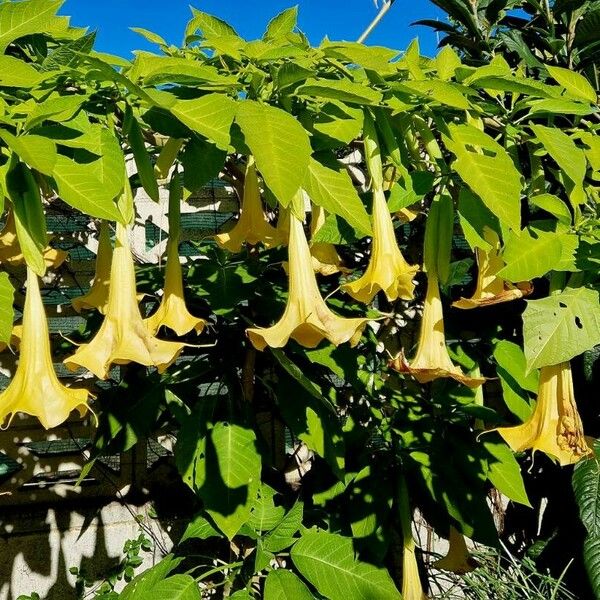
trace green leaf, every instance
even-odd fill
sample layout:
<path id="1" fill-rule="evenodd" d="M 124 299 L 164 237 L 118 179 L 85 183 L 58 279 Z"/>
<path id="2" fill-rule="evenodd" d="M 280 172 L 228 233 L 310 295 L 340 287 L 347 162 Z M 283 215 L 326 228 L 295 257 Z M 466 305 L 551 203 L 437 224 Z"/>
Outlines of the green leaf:
<path id="1" fill-rule="evenodd" d="M 183 182 L 186 189 L 192 193 L 197 191 L 210 181 L 218 176 L 225 162 L 227 156 L 227 152 L 218 148 L 213 144 L 199 137 L 194 137 L 187 142 L 181 157 L 181 162 L 184 170 L 183 177 Z"/>
<path id="2" fill-rule="evenodd" d="M 581 186 L 585 177 L 586 167 L 586 160 L 584 151 L 576 146 L 571 137 L 559 129 L 538 125 L 531 125 L 531 128 L 539 142 L 556 162 L 561 169 L 575 185 Z"/>
<path id="3" fill-rule="evenodd" d="M 567 287 L 564 291 L 543 299 L 527 301 L 527 307 L 523 315 L 524 350 L 529 370 L 548 365 L 552 365 L 567 361 L 600 343 L 600 302 L 598 292 L 584 287 L 576 288 Z"/>
<path id="4" fill-rule="evenodd" d="M 303 187 L 313 202 L 318 205 L 323 207 L 327 212 L 341 216 L 345 220 L 362 235 L 370 235 L 372 230 L 369 216 L 346 170 L 339 171 L 328 168 L 311 158 Z"/>
<path id="5" fill-rule="evenodd" d="M 264 600 L 314 600 L 314 597 L 307 587 L 298 576 L 288 570 L 282 569 L 278 569 L 270 572 L 266 578 L 264 592 Z"/>
<path id="6" fill-rule="evenodd" d="M 25 0 L 18 2 L 0 2 L 0 54 L 4 54 L 6 49 L 10 43 L 24 36 L 41 32 L 49 33 L 68 28 L 68 19 L 64 17 L 57 17 L 56 13 L 65 0 Z"/>
<path id="7" fill-rule="evenodd" d="M 272 552 L 279 552 L 291 546 L 296 540 L 295 536 L 302 526 L 304 506 L 301 501 L 296 501 L 295 503 L 276 526 L 263 539 L 264 550 Z"/>
<path id="8" fill-rule="evenodd" d="M 536 206 L 556 217 L 559 222 L 570 226 L 572 222 L 572 218 L 571 213 L 567 205 L 558 197 L 552 194 L 544 193 L 529 197 L 529 201 Z"/>
<path id="9" fill-rule="evenodd" d="M 245 141 L 255 158 L 257 166 L 266 184 L 283 206 L 287 207 L 306 180 L 311 154 L 311 148 L 307 132 L 294 117 L 280 109 L 254 101 L 246 100 L 240 103 L 236 119 L 244 135 Z"/>
<path id="10" fill-rule="evenodd" d="M 154 566 L 138 575 L 129 583 L 125 587 L 119 596 L 120 600 L 145 600 L 150 597 L 153 597 L 153 591 L 160 582 L 166 579 L 169 574 L 182 562 L 183 557 L 176 558 L 170 554 L 161 560 Z"/>
<path id="11" fill-rule="evenodd" d="M 438 75 L 442 80 L 448 80 L 453 77 L 457 67 L 461 66 L 461 60 L 454 50 L 449 45 L 445 45 L 438 53 L 435 59 L 435 64 Z"/>
<path id="12" fill-rule="evenodd" d="M 580 74 L 572 70 L 556 66 L 546 65 L 546 69 L 552 78 L 556 80 L 558 84 L 564 87 L 568 94 L 573 97 L 595 104 L 597 99 L 596 91 L 586 78 Z"/>
<path id="13" fill-rule="evenodd" d="M 320 48 L 324 56 L 331 57 L 343 61 L 352 65 L 357 65 L 373 71 L 380 75 L 396 73 L 396 65 L 391 61 L 399 55 L 398 51 L 384 47 L 367 45 L 355 42 L 342 42 L 325 40 L 321 45 Z"/>
<path id="14" fill-rule="evenodd" d="M 572 260 L 576 246 L 577 237 L 570 234 L 561 234 L 530 228 L 523 230 L 518 236 L 512 231 L 507 237 L 503 258 L 506 264 L 498 273 L 498 276 L 512 282 L 528 281 L 536 277 L 540 277 L 553 270 L 559 271 L 564 270 L 569 270 L 568 266 L 561 264 L 564 259 L 569 263 L 569 255 Z"/>
<path id="15" fill-rule="evenodd" d="M 94 217 L 115 221 L 122 221 L 122 217 L 110 189 L 107 193 L 106 185 L 96 175 L 93 163 L 81 164 L 58 154 L 53 176 L 57 184 L 58 193 L 62 200 L 84 213 Z"/>
<path id="16" fill-rule="evenodd" d="M 204 38 L 218 37 L 232 35 L 237 36 L 236 30 L 224 21 L 216 17 L 193 8 L 192 7 L 193 18 L 187 25 L 185 34 L 186 38 L 199 30 Z"/>
<path id="17" fill-rule="evenodd" d="M 600 537 L 597 537 L 588 535 L 584 540 L 583 547 L 583 555 L 584 563 L 593 592 L 596 598 L 600 597 Z"/>
<path id="18" fill-rule="evenodd" d="M 381 93 L 360 83 L 355 83 L 346 79 L 316 79 L 307 80 L 305 84 L 296 89 L 296 93 L 300 96 L 313 96 L 319 98 L 325 98 L 347 102 L 351 104 L 379 104 L 383 98 Z"/>
<path id="19" fill-rule="evenodd" d="M 198 514 L 187 526 L 179 542 L 182 543 L 189 539 L 200 539 L 204 540 L 213 537 L 220 537 L 221 533 L 204 517 Z"/>
<path id="20" fill-rule="evenodd" d="M 297 24 L 298 7 L 294 6 L 283 11 L 276 16 L 268 23 L 266 31 L 263 37 L 264 40 L 269 40 L 285 36 L 290 33 L 292 33 Z"/>
<path id="21" fill-rule="evenodd" d="M 230 143 L 230 129 L 236 113 L 237 103 L 223 94 L 213 93 L 191 100 L 178 100 L 170 110 L 180 121 L 196 132 L 213 142 L 219 149 L 228 150 Z"/>
<path id="22" fill-rule="evenodd" d="M 258 490 L 257 496 L 252 506 L 248 525 L 256 531 L 268 531 L 274 528 L 281 520 L 285 514 L 285 510 L 283 506 L 275 505 L 274 499 L 277 494 L 276 490 L 266 484 L 261 483 Z"/>
<path id="23" fill-rule="evenodd" d="M 526 506 L 531 507 L 524 484 L 519 465 L 511 449 L 503 442 L 489 442 L 484 442 L 484 446 L 493 458 L 488 459 L 488 479 L 499 491 L 510 499 Z"/>
<path id="24" fill-rule="evenodd" d="M 36 135 L 25 135 L 16 137 L 4 130 L 0 130 L 0 139 L 4 140 L 11 150 L 17 154 L 22 161 L 31 167 L 47 175 L 51 174 L 55 165 L 57 153 L 56 146 L 54 142 L 44 137 Z"/>
<path id="25" fill-rule="evenodd" d="M 452 166 L 460 177 L 483 202 L 498 219 L 514 230 L 519 230 L 521 210 L 520 204 L 521 186 L 520 180 L 521 176 L 505 149 L 485 133 L 472 126 L 449 124 L 450 139 L 444 136 L 446 146 L 457 157 Z"/>
<path id="26" fill-rule="evenodd" d="M 27 63 L 12 56 L 0 55 L 0 85 L 8 87 L 33 88 L 45 78 L 45 74 L 40 74 L 34 67 Z M 0 11 L 2 6 L 7 4 L 0 5 Z"/>
<path id="27" fill-rule="evenodd" d="M 458 209 L 459 221 L 466 240 L 473 251 L 477 248 L 487 251 L 491 249 L 491 245 L 484 237 L 486 228 L 496 232 L 500 229 L 498 221 L 496 217 L 486 206 L 478 196 L 474 194 L 467 188 L 461 188 L 459 195 Z"/>
<path id="28" fill-rule="evenodd" d="M 126 115 L 126 120 L 127 138 L 136 164 L 138 175 L 144 189 L 151 199 L 158 203 L 160 196 L 157 180 L 154 173 L 154 167 L 147 149 L 141 128 L 137 120 L 133 115 L 131 108 L 128 105 Z"/>
<path id="29" fill-rule="evenodd" d="M 376 598 L 395 599 L 400 600 L 401 596 L 387 571 L 356 559 L 351 539 L 325 532 L 309 531 L 303 535 L 291 550 L 292 561 L 301 574 L 323 595 L 331 600 L 371 600 Z"/>
<path id="30" fill-rule="evenodd" d="M 437 80 L 412 81 L 406 81 L 395 85 L 393 89 L 407 93 L 415 94 L 420 97 L 433 100 L 447 106 L 462 110 L 468 110 L 472 106 L 466 97 L 464 90 L 469 91 L 469 89 L 455 83 Z"/>
<path id="31" fill-rule="evenodd" d="M 13 326 L 14 316 L 13 304 L 14 298 L 14 289 L 9 279 L 9 275 L 5 272 L 0 272 L 0 342 L 7 343 L 10 341 Z"/>
<path id="32" fill-rule="evenodd" d="M 358 137 L 363 127 L 363 111 L 356 108 L 352 108 L 340 102 L 331 101 L 327 103 L 315 116 L 311 115 L 312 122 L 314 130 L 343 144 L 347 144 Z"/>
<path id="33" fill-rule="evenodd" d="M 158 582 L 151 591 L 151 597 L 164 600 L 201 600 L 200 590 L 194 578 L 189 575 L 175 575 Z M 147 600 L 149 596 L 139 596 L 139 600 Z"/>
<path id="34" fill-rule="evenodd" d="M 140 35 L 145 39 L 150 42 L 158 45 L 168 47 L 168 43 L 159 35 L 146 29 L 137 27 L 130 27 L 130 30 Z"/>

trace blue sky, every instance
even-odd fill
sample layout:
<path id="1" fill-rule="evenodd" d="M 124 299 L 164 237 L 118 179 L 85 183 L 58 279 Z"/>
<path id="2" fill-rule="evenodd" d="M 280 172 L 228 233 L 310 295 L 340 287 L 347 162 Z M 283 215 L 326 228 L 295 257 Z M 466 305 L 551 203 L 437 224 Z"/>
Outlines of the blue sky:
<path id="1" fill-rule="evenodd" d="M 227 21 L 245 38 L 253 39 L 261 36 L 269 19 L 282 10 L 295 4 L 299 4 L 299 26 L 309 37 L 313 44 L 317 44 L 325 35 L 338 40 L 355 40 L 377 12 L 373 0 L 100 0 L 66 0 L 60 14 L 73 16 L 72 24 L 79 26 L 86 26 L 98 31 L 97 49 L 130 58 L 132 49 L 152 49 L 151 45 L 127 28 L 135 26 L 146 28 L 163 36 L 168 42 L 177 44 L 181 42 L 184 28 L 191 15 L 189 5 L 219 17 Z M 367 42 L 403 50 L 413 37 L 419 37 L 422 53 L 430 55 L 435 54 L 436 39 L 434 33 L 424 27 L 410 27 L 410 23 L 418 19 L 437 18 L 444 19 L 444 15 L 428 0 L 398 0 Z"/>

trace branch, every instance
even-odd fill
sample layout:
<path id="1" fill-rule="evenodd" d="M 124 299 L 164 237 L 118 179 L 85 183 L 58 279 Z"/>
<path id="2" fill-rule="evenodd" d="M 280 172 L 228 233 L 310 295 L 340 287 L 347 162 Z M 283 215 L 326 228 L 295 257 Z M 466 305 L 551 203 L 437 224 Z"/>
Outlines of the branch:
<path id="1" fill-rule="evenodd" d="M 376 16 L 357 40 L 358 43 L 363 43 L 366 39 L 372 32 L 392 6 L 396 0 L 385 0 L 381 8 Z"/>

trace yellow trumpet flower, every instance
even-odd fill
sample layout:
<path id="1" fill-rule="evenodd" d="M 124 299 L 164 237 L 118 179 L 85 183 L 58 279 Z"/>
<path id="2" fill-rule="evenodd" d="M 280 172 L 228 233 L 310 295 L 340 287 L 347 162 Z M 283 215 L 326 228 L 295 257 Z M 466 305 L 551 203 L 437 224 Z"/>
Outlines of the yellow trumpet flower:
<path id="1" fill-rule="evenodd" d="M 406 299 L 412 299 L 414 294 L 414 286 L 413 279 L 419 267 L 410 265 L 404 258 L 397 243 L 392 219 L 388 209 L 383 190 L 375 188 L 373 195 L 373 233 L 370 262 L 365 272 L 361 277 L 342 286 L 343 290 L 360 302 L 369 303 L 379 290 L 384 291 L 389 301 L 393 301 L 399 298 Z"/>
<path id="2" fill-rule="evenodd" d="M 497 273 L 506 265 L 500 255 L 500 239 L 496 232 L 486 227 L 484 227 L 484 239 L 491 245 L 491 249 L 487 251 L 476 247 L 476 258 L 478 266 L 478 274 L 476 288 L 471 298 L 462 298 L 451 305 L 457 308 L 470 309 L 500 303 L 522 298 L 528 295 L 534 290 L 531 282 L 522 282 L 514 285 L 498 277 Z"/>
<path id="3" fill-rule="evenodd" d="M 398 371 L 411 374 L 421 383 L 426 383 L 442 377 L 450 377 L 470 387 L 477 387 L 485 382 L 485 378 L 473 377 L 464 374 L 461 369 L 453 364 L 447 349 L 445 337 L 442 302 L 440 296 L 438 280 L 433 274 L 429 274 L 417 352 L 410 364 L 401 351 L 399 356 L 390 362 L 390 367 Z"/>
<path id="4" fill-rule="evenodd" d="M 82 417 L 87 412 L 88 390 L 68 388 L 61 384 L 55 373 L 52 360 L 48 327 L 37 276 L 31 269 L 27 267 L 27 287 L 23 317 L 22 334 L 20 346 L 20 359 L 15 373 L 5 391 L 0 394 L 0 424 L 9 416 L 9 423 L 17 412 L 22 412 L 38 418 L 46 430 L 57 426 L 65 421 L 73 410 L 77 409 Z"/>
<path id="5" fill-rule="evenodd" d="M 401 591 L 403 600 L 428 600 L 428 596 L 424 593 L 421 582 L 418 570 L 418 566 L 415 553 L 415 544 L 410 531 L 404 538 L 402 568 L 402 589 Z"/>
<path id="6" fill-rule="evenodd" d="M 86 294 L 72 300 L 72 306 L 78 313 L 85 309 L 96 309 L 102 314 L 106 314 L 108 299 L 112 257 L 113 253 L 108 222 L 102 221 L 100 228 L 99 243 L 97 253 L 95 268 L 95 275 L 90 289 Z"/>
<path id="7" fill-rule="evenodd" d="M 454 527 L 450 525 L 449 540 L 449 547 L 447 555 L 432 564 L 435 568 L 452 572 L 461 575 L 472 571 L 477 567 L 477 563 L 471 556 L 468 550 L 464 536 Z"/>
<path id="8" fill-rule="evenodd" d="M 91 341 L 80 346 L 73 355 L 64 361 L 68 369 L 75 370 L 79 367 L 84 367 L 101 379 L 107 379 L 111 364 L 124 364 L 134 362 L 147 366 L 156 366 L 160 374 L 173 363 L 184 347 L 183 343 L 159 340 L 151 334 L 143 320 L 137 301 L 136 292 L 135 269 L 127 234 L 127 228 L 117 223 L 115 248 L 113 254 L 107 311 L 100 329 Z"/>
<path id="9" fill-rule="evenodd" d="M 0 234 L 0 264 L 7 264 L 13 266 L 17 266 L 22 265 L 25 261 L 17 236 L 14 215 L 13 211 L 9 211 L 5 225 Z M 66 260 L 68 253 L 62 250 L 53 248 L 49 246 L 43 250 L 42 254 L 46 268 L 57 268 Z"/>
<path id="10" fill-rule="evenodd" d="M 239 219 L 233 228 L 228 232 L 216 235 L 215 239 L 219 246 L 235 253 L 240 251 L 244 243 L 251 245 L 263 244 L 268 248 L 280 244 L 280 236 L 276 229 L 269 223 L 262 206 L 259 184 L 254 159 L 250 156 L 246 169 L 241 213 Z"/>
<path id="11" fill-rule="evenodd" d="M 592 452 L 584 438 L 582 422 L 578 412 L 574 395 L 572 374 L 569 362 L 564 362 L 556 365 L 541 367 L 537 401 L 534 412 L 525 423 L 511 427 L 501 427 L 496 430 L 514 451 L 521 451 L 529 449 L 542 451 L 559 461 L 561 466 L 575 463 Z"/>
<path id="12" fill-rule="evenodd" d="M 340 258 L 334 245 L 330 243 L 322 242 L 311 242 L 310 247 L 314 271 L 322 275 L 327 276 L 340 272 L 349 272 L 349 269 L 344 268 L 341 258 Z M 326 219 L 325 210 L 321 207 L 313 204 L 311 214 L 311 237 L 312 239 L 324 224 Z"/>
<path id="13" fill-rule="evenodd" d="M 252 344 L 259 350 L 263 350 L 267 346 L 276 348 L 285 346 L 290 337 L 303 346 L 311 348 L 316 347 L 324 337 L 336 345 L 349 341 L 353 345 L 357 344 L 368 319 L 364 318 L 343 318 L 333 313 L 326 304 L 320 293 L 312 266 L 312 261 L 310 251 L 301 220 L 290 213 L 290 233 L 288 253 L 289 259 L 289 290 L 287 303 L 283 316 L 276 324 L 268 328 L 249 328 L 247 333 Z"/>
<path id="14" fill-rule="evenodd" d="M 145 321 L 149 331 L 154 336 L 161 326 L 170 327 L 179 337 L 193 330 L 200 334 L 207 322 L 190 314 L 185 303 L 183 287 L 182 270 L 178 250 L 178 238 L 171 237 L 167 244 L 167 259 L 165 271 L 165 277 L 164 292 L 159 306 L 156 312 Z"/>

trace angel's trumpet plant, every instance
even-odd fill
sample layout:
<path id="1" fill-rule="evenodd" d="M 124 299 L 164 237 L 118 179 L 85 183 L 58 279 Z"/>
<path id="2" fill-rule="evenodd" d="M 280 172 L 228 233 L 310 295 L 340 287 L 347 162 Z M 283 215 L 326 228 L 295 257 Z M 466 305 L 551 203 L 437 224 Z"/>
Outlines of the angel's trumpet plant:
<path id="1" fill-rule="evenodd" d="M 64 387 L 57 377 L 53 366 L 48 327 L 37 276 L 29 266 L 27 272 L 27 288 L 24 308 L 19 362 L 15 373 L 5 391 L 0 394 L 0 424 L 9 416 L 9 424 L 16 413 L 21 412 L 36 417 L 46 429 L 56 427 L 65 421 L 73 410 L 78 410 L 82 417 L 87 411 L 88 390 Z"/>
<path id="2" fill-rule="evenodd" d="M 341 272 L 350 272 L 343 265 L 341 258 L 340 258 L 334 245 L 330 243 L 322 242 L 315 242 L 311 241 L 310 248 L 314 271 L 322 275 L 327 276 Z M 326 215 L 323 208 L 313 204 L 311 212 L 311 240 L 315 236 L 325 223 Z"/>
<path id="3" fill-rule="evenodd" d="M 219 246 L 235 253 L 240 251 L 244 243 L 254 246 L 261 243 L 268 248 L 280 244 L 280 238 L 279 233 L 269 222 L 262 206 L 259 184 L 253 156 L 249 157 L 246 169 L 240 218 L 230 231 L 216 235 L 215 239 Z"/>
<path id="4" fill-rule="evenodd" d="M 64 361 L 68 369 L 75 370 L 79 367 L 84 367 L 101 379 L 107 379 L 112 364 L 124 364 L 134 362 L 147 366 L 156 366 L 160 374 L 173 363 L 184 347 L 183 343 L 159 340 L 150 333 L 141 315 L 136 296 L 135 268 L 129 244 L 127 228 L 118 223 L 116 229 L 116 241 L 111 268 L 108 304 L 105 317 L 99 330 L 91 341 L 80 346 L 73 355 Z"/>
<path id="5" fill-rule="evenodd" d="M 449 540 L 449 547 L 447 555 L 433 563 L 434 568 L 452 572 L 461 575 L 472 571 L 476 568 L 477 564 L 470 554 L 464 536 L 454 527 L 450 525 Z"/>
<path id="6" fill-rule="evenodd" d="M 353 345 L 357 344 L 368 319 L 364 318 L 343 318 L 332 312 L 326 304 L 320 293 L 312 266 L 312 258 L 301 220 L 290 213 L 290 231 L 288 253 L 288 266 L 289 292 L 284 314 L 276 324 L 268 328 L 249 328 L 247 333 L 252 344 L 259 350 L 264 350 L 266 346 L 277 348 L 285 346 L 291 337 L 302 346 L 312 348 L 317 346 L 324 337 L 336 346 L 348 341 Z"/>
<path id="7" fill-rule="evenodd" d="M 413 279 L 419 267 L 409 265 L 402 255 L 396 239 L 392 218 L 387 205 L 384 190 L 383 168 L 378 138 L 373 119 L 369 114 L 365 114 L 364 131 L 365 158 L 371 181 L 373 195 L 372 218 L 373 233 L 370 259 L 367 269 L 361 277 L 342 286 L 343 290 L 360 302 L 369 303 L 381 289 L 385 294 L 390 302 L 399 298 L 409 300 L 414 297 L 414 286 Z"/>
<path id="8" fill-rule="evenodd" d="M 98 247 L 95 268 L 95 275 L 90 289 L 85 295 L 72 299 L 72 306 L 78 313 L 85 309 L 89 310 L 96 309 L 102 314 L 106 314 L 108 302 L 110 278 L 113 250 L 110 235 L 110 229 L 107 221 L 103 221 L 100 226 L 100 231 Z"/>
<path id="9" fill-rule="evenodd" d="M 477 387 L 485 382 L 485 378 L 477 377 L 471 377 L 463 373 L 461 369 L 453 364 L 446 345 L 442 304 L 437 276 L 433 273 L 428 273 L 427 290 L 421 324 L 417 352 L 412 361 L 408 362 L 402 351 L 399 356 L 390 362 L 390 367 L 400 372 L 408 373 L 415 377 L 420 383 L 427 383 L 439 378 L 450 377 L 470 387 Z"/>
<path id="10" fill-rule="evenodd" d="M 488 250 L 476 248 L 476 258 L 478 266 L 478 274 L 476 288 L 471 298 L 463 298 L 453 303 L 454 307 L 462 309 L 470 309 L 509 301 L 522 298 L 528 295 L 534 290 L 530 282 L 523 282 L 513 285 L 497 276 L 498 272 L 506 265 L 500 255 L 500 239 L 496 232 L 486 227 L 484 231 L 484 238 L 492 247 Z"/>
<path id="11" fill-rule="evenodd" d="M 529 449 L 542 451 L 558 461 L 561 466 L 574 464 L 592 452 L 585 440 L 582 423 L 575 401 L 571 368 L 568 361 L 556 365 L 541 367 L 537 401 L 535 408 L 528 420 L 521 425 L 497 428 L 498 432 L 512 449 L 516 452 Z"/>
<path id="12" fill-rule="evenodd" d="M 163 326 L 170 328 L 180 337 L 193 330 L 198 334 L 205 328 L 206 320 L 198 318 L 189 313 L 184 299 L 183 278 L 178 249 L 180 234 L 180 189 L 178 173 L 171 179 L 169 202 L 169 239 L 167 243 L 167 259 L 165 271 L 165 281 L 162 299 L 157 311 L 145 321 L 152 336 Z"/>
<path id="13" fill-rule="evenodd" d="M 25 260 L 17 237 L 15 219 L 13 211 L 8 212 L 7 220 L 4 227 L 0 233 L 0 264 L 5 264 L 13 266 L 18 266 L 24 264 Z M 49 246 L 43 250 L 42 255 L 46 268 L 57 268 L 66 260 L 68 253 L 62 250 L 53 248 Z"/>

